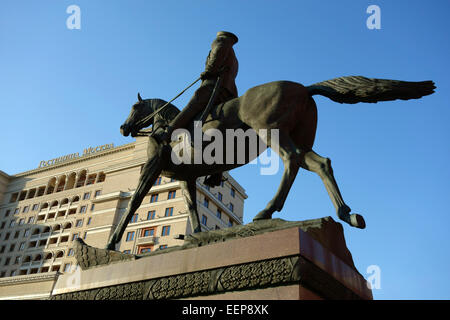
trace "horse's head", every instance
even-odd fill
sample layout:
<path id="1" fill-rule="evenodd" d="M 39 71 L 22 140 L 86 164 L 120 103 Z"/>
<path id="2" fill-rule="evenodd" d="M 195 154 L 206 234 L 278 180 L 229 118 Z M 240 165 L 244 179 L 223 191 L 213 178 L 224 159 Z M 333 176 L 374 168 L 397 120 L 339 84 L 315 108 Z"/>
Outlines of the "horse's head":
<path id="1" fill-rule="evenodd" d="M 131 111 L 128 117 L 124 123 L 120 127 L 120 131 L 123 136 L 127 136 L 131 134 L 132 138 L 136 136 L 139 130 L 148 126 L 153 123 L 153 118 L 149 119 L 144 119 L 153 112 L 152 105 L 150 99 L 143 100 L 138 92 L 138 101 L 132 106 Z"/>

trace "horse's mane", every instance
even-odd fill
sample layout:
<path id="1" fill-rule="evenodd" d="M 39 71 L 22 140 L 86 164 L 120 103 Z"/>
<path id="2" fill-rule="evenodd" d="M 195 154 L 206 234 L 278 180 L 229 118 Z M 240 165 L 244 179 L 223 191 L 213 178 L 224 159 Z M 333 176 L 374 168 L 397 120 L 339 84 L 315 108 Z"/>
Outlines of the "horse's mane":
<path id="1" fill-rule="evenodd" d="M 174 105 L 170 103 L 167 107 L 166 107 L 154 117 L 159 121 L 169 122 L 175 118 L 178 113 L 180 113 L 180 110 Z M 153 98 L 155 99 L 149 99 L 151 104 L 150 105 L 152 110 L 155 111 L 159 109 L 167 103 L 167 101 L 157 98 Z"/>

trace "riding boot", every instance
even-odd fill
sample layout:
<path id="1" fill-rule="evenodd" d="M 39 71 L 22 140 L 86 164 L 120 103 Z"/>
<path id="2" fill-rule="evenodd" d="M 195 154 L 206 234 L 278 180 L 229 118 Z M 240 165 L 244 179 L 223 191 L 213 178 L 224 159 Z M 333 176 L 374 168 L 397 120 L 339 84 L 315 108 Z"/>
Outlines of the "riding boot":
<path id="1" fill-rule="evenodd" d="M 221 183 L 223 179 L 222 173 L 216 173 L 209 176 L 207 176 L 204 180 L 204 184 L 210 187 L 213 187 L 220 186 Z"/>

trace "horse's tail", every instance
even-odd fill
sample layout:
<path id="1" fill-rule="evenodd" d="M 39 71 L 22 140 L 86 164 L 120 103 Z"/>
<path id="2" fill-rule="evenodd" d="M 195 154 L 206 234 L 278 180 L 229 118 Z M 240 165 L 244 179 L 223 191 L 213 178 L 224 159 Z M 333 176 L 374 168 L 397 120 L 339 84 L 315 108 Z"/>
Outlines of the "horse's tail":
<path id="1" fill-rule="evenodd" d="M 307 87 L 307 89 L 311 96 L 316 95 L 322 95 L 336 102 L 341 103 L 353 104 L 358 102 L 375 103 L 379 101 L 387 101 L 399 99 L 405 100 L 416 99 L 432 94 L 436 88 L 433 81 L 414 82 L 382 79 L 372 79 L 360 76 L 348 76 L 346 77 L 341 77 L 317 83 Z"/>

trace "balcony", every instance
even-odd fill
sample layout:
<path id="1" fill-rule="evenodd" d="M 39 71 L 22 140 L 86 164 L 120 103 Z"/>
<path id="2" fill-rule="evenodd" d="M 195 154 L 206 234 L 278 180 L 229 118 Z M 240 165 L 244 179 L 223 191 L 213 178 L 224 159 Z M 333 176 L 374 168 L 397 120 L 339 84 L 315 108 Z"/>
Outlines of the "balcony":
<path id="1" fill-rule="evenodd" d="M 145 237 L 141 237 L 137 239 L 137 243 L 138 245 L 147 244 L 153 244 L 157 243 L 157 237 L 153 236 L 149 236 Z"/>
<path id="2" fill-rule="evenodd" d="M 35 240 L 39 238 L 40 236 L 40 234 L 38 233 L 36 234 L 31 235 L 30 240 Z"/>

